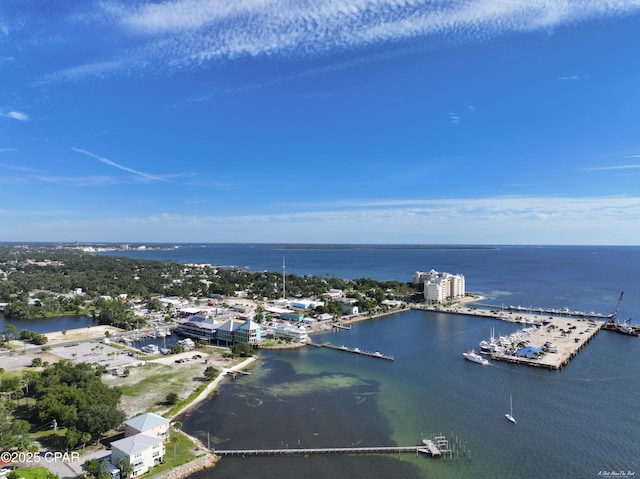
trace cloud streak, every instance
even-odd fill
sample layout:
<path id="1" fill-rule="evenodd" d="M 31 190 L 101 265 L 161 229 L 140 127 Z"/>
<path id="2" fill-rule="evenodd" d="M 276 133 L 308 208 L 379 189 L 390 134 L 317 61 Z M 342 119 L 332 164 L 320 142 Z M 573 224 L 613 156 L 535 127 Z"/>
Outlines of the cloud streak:
<path id="1" fill-rule="evenodd" d="M 636 13 L 640 8 L 640 0 L 453 0 L 237 0 L 230 2 L 215 0 L 173 0 L 162 2 L 133 3 L 121 0 L 107 0 L 99 4 L 101 9 L 85 16 L 94 26 L 97 18 L 104 34 L 114 35 L 122 39 L 134 39 L 125 52 L 119 52 L 117 57 L 76 66 L 57 74 L 57 78 L 72 78 L 154 68 L 184 69 L 242 57 L 283 56 L 303 57 L 364 48 L 375 45 L 423 37 L 425 47 L 434 39 L 436 44 L 484 40 L 508 33 L 546 30 L 595 18 L 613 17 Z M 575 79 L 579 77 L 561 77 L 561 79 Z"/>
<path id="2" fill-rule="evenodd" d="M 15 111 L 10 111 L 8 112 L 0 112 L 0 116 L 13 119 L 18 121 L 25 122 L 29 121 L 29 116 L 26 114 L 21 112 Z"/>
<path id="3" fill-rule="evenodd" d="M 596 167 L 583 169 L 583 171 L 604 171 L 627 170 L 640 169 L 640 164 L 629 164 L 627 165 L 617 165 L 600 167 Z"/>
<path id="4" fill-rule="evenodd" d="M 159 176 L 153 175 L 133 169 L 117 163 L 105 158 L 99 156 L 93 153 L 83 149 L 73 147 L 72 150 L 78 153 L 83 154 L 99 161 L 105 164 L 126 172 L 131 173 L 146 180 L 155 181 L 167 181 L 166 179 Z"/>

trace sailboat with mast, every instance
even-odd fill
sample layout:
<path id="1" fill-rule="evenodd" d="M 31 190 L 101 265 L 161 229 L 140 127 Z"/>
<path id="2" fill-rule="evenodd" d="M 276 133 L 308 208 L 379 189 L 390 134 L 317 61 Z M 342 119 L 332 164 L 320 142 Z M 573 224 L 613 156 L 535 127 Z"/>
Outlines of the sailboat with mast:
<path id="1" fill-rule="evenodd" d="M 513 415 L 512 396 L 510 394 L 510 412 L 505 414 L 506 419 L 515 424 L 516 424 L 516 421 Z"/>

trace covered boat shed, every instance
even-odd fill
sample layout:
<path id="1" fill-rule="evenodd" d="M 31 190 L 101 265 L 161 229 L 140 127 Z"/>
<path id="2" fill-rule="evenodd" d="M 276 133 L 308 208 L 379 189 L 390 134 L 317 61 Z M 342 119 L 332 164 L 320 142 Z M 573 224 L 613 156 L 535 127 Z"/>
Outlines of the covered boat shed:
<path id="1" fill-rule="evenodd" d="M 527 346 L 516 351 L 516 356 L 523 357 L 530 359 L 535 359 L 544 354 L 543 350 L 535 347 Z"/>

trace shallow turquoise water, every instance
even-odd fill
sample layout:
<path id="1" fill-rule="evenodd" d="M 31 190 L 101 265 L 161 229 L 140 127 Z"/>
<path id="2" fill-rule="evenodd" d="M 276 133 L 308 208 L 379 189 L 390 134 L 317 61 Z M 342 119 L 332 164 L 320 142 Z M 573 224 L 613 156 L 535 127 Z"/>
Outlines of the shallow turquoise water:
<path id="1" fill-rule="evenodd" d="M 206 440 L 207 430 L 219 448 L 333 447 L 356 445 L 413 445 L 424 435 L 443 434 L 457 444 L 458 454 L 451 460 L 438 460 L 410 455 L 335 457 L 223 459 L 215 469 L 215 477 L 232 477 L 265 467 L 268 472 L 262 477 L 328 477 L 344 477 L 370 467 L 369 477 L 488 477 L 535 477 L 553 472 L 552 477 L 596 477 L 600 471 L 638 470 L 640 418 L 636 406 L 628 399 L 640 396 L 640 340 L 603 331 L 561 372 L 498 364 L 484 367 L 464 360 L 461 353 L 487 336 L 492 325 L 503 334 L 520 327 L 487 319 L 413 311 L 353 325 L 353 330 L 327 334 L 315 339 L 394 354 L 394 362 L 317 348 L 265 353 L 267 361 L 257 363 L 252 375 L 225 384 L 216 396 L 183 420 L 185 430 Z M 505 420 L 510 394 L 514 397 L 514 413 L 519 422 L 515 426 Z M 203 472 L 195 477 L 207 477 L 213 472 Z"/>

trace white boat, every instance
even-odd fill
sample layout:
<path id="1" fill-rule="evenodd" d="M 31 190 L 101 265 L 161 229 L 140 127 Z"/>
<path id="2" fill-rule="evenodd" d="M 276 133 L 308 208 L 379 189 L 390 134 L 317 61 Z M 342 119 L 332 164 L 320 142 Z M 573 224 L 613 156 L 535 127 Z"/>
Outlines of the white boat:
<path id="1" fill-rule="evenodd" d="M 154 344 L 149 344 L 149 345 L 142 347 L 141 350 L 142 351 L 148 354 L 154 355 L 158 355 L 160 353 L 159 350 L 158 346 Z"/>
<path id="2" fill-rule="evenodd" d="M 485 358 L 473 350 L 469 350 L 468 352 L 464 353 L 463 354 L 463 355 L 467 360 L 484 365 L 489 364 L 489 361 Z"/>
<path id="3" fill-rule="evenodd" d="M 516 421 L 514 417 L 513 416 L 512 397 L 510 394 L 510 413 L 506 413 L 505 415 L 506 419 L 515 424 L 516 424 Z"/>

